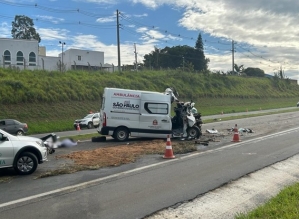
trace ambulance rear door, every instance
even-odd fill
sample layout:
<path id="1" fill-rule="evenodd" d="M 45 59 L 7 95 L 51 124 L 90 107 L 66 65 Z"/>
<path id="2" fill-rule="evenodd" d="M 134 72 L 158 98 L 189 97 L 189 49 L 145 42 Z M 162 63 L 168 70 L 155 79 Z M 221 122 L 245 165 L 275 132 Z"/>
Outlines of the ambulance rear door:
<path id="1" fill-rule="evenodd" d="M 168 134 L 171 134 L 171 127 L 172 129 L 170 110 L 171 112 L 171 104 L 168 96 L 161 93 L 141 93 L 141 103 L 139 125 L 139 137 L 165 138 L 166 138 Z"/>

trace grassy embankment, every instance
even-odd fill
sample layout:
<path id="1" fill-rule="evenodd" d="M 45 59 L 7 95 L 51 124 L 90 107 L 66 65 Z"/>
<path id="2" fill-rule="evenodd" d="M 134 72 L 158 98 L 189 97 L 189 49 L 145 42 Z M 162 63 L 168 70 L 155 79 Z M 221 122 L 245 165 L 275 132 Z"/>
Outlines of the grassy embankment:
<path id="1" fill-rule="evenodd" d="M 224 113 L 241 112 L 294 106 L 298 102 L 299 90 L 299 86 L 292 84 L 288 81 L 284 80 L 261 78 L 248 78 L 232 76 L 227 76 L 211 74 L 199 74 L 168 71 L 152 72 L 154 71 L 140 72 L 125 72 L 119 73 L 70 71 L 64 73 L 56 72 L 34 71 L 16 71 L 5 69 L 0 69 L 0 118 L 13 118 L 28 123 L 29 127 L 29 134 L 73 130 L 73 123 L 75 119 L 81 118 L 91 110 L 98 111 L 100 107 L 102 94 L 104 87 L 113 87 L 156 91 L 163 92 L 167 86 L 173 86 L 180 92 L 180 101 L 188 101 L 191 99 L 196 102 L 196 108 L 204 115 L 210 115 Z"/>
<path id="2" fill-rule="evenodd" d="M 299 217 L 299 183 L 297 183 L 284 189 L 275 197 L 273 198 L 263 205 L 250 212 L 246 214 L 240 214 L 235 217 L 237 219 L 298 219 Z"/>

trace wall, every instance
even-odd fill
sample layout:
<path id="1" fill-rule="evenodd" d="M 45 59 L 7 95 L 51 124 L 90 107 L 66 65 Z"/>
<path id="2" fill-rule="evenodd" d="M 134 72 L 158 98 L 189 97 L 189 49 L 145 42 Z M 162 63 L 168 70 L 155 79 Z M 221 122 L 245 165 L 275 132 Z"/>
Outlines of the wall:
<path id="1" fill-rule="evenodd" d="M 16 39 L 0 38 L 0 67 L 15 67 L 21 69 L 37 69 L 39 64 L 38 61 L 38 41 L 36 40 L 26 40 Z M 10 61 L 10 65 L 4 63 L 4 53 L 6 50 L 10 51 L 10 55 L 11 59 Z M 36 59 L 35 57 L 36 62 L 32 63 L 34 62 L 29 63 L 29 55 L 32 51 L 35 55 Z M 17 61 L 17 52 L 20 51 L 24 54 L 23 55 L 24 61 Z"/>
<path id="2" fill-rule="evenodd" d="M 39 69 L 43 70 L 52 71 L 59 71 L 60 69 L 60 64 L 59 66 L 60 61 L 60 57 L 41 56 L 39 56 L 39 60 L 40 66 L 39 64 Z"/>
<path id="3" fill-rule="evenodd" d="M 104 52 L 93 51 L 85 50 L 73 49 L 69 49 L 64 52 L 63 58 L 63 62 L 66 67 L 67 70 L 74 69 L 76 65 L 77 70 L 78 69 L 82 69 L 83 68 L 88 69 L 90 68 L 96 70 L 101 68 L 101 64 L 103 67 L 104 63 Z M 60 56 L 61 58 L 61 53 Z"/>
<path id="4" fill-rule="evenodd" d="M 32 69 L 30 70 L 38 69 L 50 71 L 60 71 L 60 65 L 63 71 L 73 69 L 95 71 L 101 70 L 111 72 L 118 71 L 118 68 L 112 65 L 108 64 L 104 64 L 104 52 L 94 51 L 75 49 L 69 49 L 63 52 L 63 60 L 60 52 L 59 57 L 54 57 L 46 56 L 46 47 L 42 46 L 39 47 L 38 41 L 34 40 L 26 40 L 7 38 L 0 38 L 0 67 L 13 67 L 17 68 L 21 70 L 26 69 Z M 11 57 L 10 64 L 4 64 L 4 51 L 10 51 Z M 36 59 L 36 63 L 29 63 L 29 53 L 34 52 Z M 17 51 L 22 51 L 25 61 L 17 61 Z M 63 67 L 61 64 L 62 60 L 63 61 Z"/>

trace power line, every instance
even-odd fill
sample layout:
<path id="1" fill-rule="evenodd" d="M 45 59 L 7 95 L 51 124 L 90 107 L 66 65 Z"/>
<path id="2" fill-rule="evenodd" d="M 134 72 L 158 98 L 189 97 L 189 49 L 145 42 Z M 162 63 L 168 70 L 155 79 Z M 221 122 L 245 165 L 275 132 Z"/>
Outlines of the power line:
<path id="1" fill-rule="evenodd" d="M 51 24 L 59 26 L 60 25 L 79 25 L 91 27 L 95 28 L 108 29 L 113 29 L 117 26 L 114 24 L 93 24 L 85 22 L 78 21 L 74 22 L 61 21 L 57 23 L 44 19 L 40 18 L 35 18 L 37 19 L 31 19 L 37 22 L 47 23 L 51 23 Z M 4 15 L 0 15 L 0 17 L 4 18 L 8 18 L 14 20 L 14 17 Z"/>
<path id="2" fill-rule="evenodd" d="M 120 13 L 121 18 L 126 21 L 132 24 L 136 25 L 140 27 L 146 27 L 150 29 L 160 30 L 158 31 L 169 34 L 174 36 L 177 37 L 190 40 L 197 40 L 192 37 L 185 36 L 180 34 L 174 33 L 171 32 L 165 29 L 159 29 L 154 25 L 150 25 L 144 24 L 138 21 L 136 21 L 131 18 L 127 16 L 122 13 Z"/>
<path id="3" fill-rule="evenodd" d="M 48 7 L 46 6 L 40 5 L 36 3 L 32 4 L 26 3 L 19 3 L 2 0 L 0 0 L 0 4 L 11 5 L 9 6 L 20 7 L 24 7 L 40 9 L 40 10 L 52 12 L 57 13 L 78 13 L 82 14 L 86 16 L 93 17 L 99 17 L 97 18 L 109 16 L 111 15 L 104 14 L 100 14 L 89 12 L 88 11 L 76 8 L 74 8 L 64 9 L 67 7 L 59 8 Z"/>
<path id="4" fill-rule="evenodd" d="M 247 55 L 240 51 L 236 50 L 237 52 L 242 54 L 248 58 L 254 61 L 255 63 L 256 61 L 257 60 L 252 58 L 248 55 Z M 260 64 L 270 67 L 275 67 L 273 66 L 268 64 L 262 63 L 264 62 L 259 62 Z M 258 58 L 260 57 L 257 56 L 253 56 Z"/>
<path id="5" fill-rule="evenodd" d="M 243 50 L 248 52 L 252 54 L 254 56 L 262 59 L 266 61 L 268 61 L 272 63 L 278 63 L 280 62 L 272 61 L 269 59 L 264 58 L 263 56 L 259 56 L 255 54 L 249 50 L 248 49 L 244 49 L 244 48 L 237 44 L 236 45 Z"/>
<path id="6" fill-rule="evenodd" d="M 77 8 L 70 8 L 66 7 L 56 8 L 38 4 L 36 3 L 21 3 L 8 1 L 4 0 L 0 0 L 0 4 L 3 4 L 15 7 L 22 7 L 33 8 L 45 11 L 56 13 L 78 13 L 88 17 L 99 18 L 110 16 L 110 17 L 114 18 L 117 16 L 114 16 L 103 14 L 94 13 L 89 11 Z M 165 29 L 161 29 L 154 25 L 147 25 L 135 20 L 128 16 L 123 13 L 119 12 L 119 16 L 121 17 L 123 21 L 133 24 L 140 27 L 146 27 L 174 37 L 177 37 L 182 39 L 191 40 L 195 41 L 196 39 L 192 37 L 181 35 L 183 34 L 177 34 Z M 89 27 L 93 28 L 110 29 L 115 28 L 115 25 L 99 25 L 81 21 L 73 22 L 62 22 L 56 23 L 38 18 L 39 19 L 34 19 L 37 21 L 49 23 L 56 25 L 80 25 Z M 238 44 L 236 46 L 245 51 L 256 57 L 275 64 L 283 64 L 277 61 L 273 61 L 262 56 L 257 55 L 249 50 L 244 48 Z M 227 43 L 224 43 L 218 40 L 217 42 L 204 39 L 206 40 L 202 40 L 212 44 L 231 45 Z M 153 39 L 170 44 L 169 40 L 161 39 L 155 39 L 153 36 L 152 39 Z M 10 16 L 0 15 L 1 18 L 11 18 Z M 211 47 L 220 51 L 223 49 L 214 47 Z M 127 28 L 126 31 L 130 32 Z M 151 37 L 150 35 L 147 36 Z M 227 50 L 222 50 L 225 51 Z"/>

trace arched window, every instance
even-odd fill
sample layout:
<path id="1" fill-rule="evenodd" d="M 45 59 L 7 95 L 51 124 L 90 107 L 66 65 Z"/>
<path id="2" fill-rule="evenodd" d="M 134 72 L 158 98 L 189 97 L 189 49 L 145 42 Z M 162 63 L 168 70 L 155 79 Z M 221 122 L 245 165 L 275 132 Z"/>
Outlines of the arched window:
<path id="1" fill-rule="evenodd" d="M 5 65 L 10 65 L 11 63 L 11 55 L 10 51 L 6 50 L 4 53 L 4 61 Z"/>
<path id="2" fill-rule="evenodd" d="M 18 51 L 17 54 L 17 65 L 23 65 L 24 61 L 23 53 L 20 51 Z"/>
<path id="3" fill-rule="evenodd" d="M 31 52 L 29 55 L 29 66 L 36 66 L 36 56 L 34 52 Z"/>

